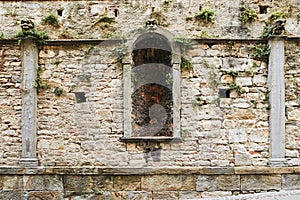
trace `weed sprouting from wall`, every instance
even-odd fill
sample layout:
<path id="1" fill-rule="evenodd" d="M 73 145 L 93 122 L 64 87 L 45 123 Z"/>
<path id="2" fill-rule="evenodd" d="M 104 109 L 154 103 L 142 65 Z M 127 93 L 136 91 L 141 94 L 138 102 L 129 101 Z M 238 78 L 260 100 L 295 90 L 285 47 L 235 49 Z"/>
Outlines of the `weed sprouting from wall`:
<path id="1" fill-rule="evenodd" d="M 251 48 L 252 50 L 252 56 L 255 60 L 262 61 L 268 63 L 268 62 L 270 51 L 271 50 L 268 44 L 259 44 L 261 45 L 256 45 Z"/>
<path id="2" fill-rule="evenodd" d="M 43 16 L 42 22 L 45 24 L 50 25 L 56 28 L 60 27 L 59 26 L 59 22 L 57 16 L 56 16 L 52 14 L 50 14 L 46 15 L 44 18 Z"/>
<path id="3" fill-rule="evenodd" d="M 214 11 L 213 11 L 209 9 L 205 9 L 200 11 L 194 15 L 195 20 L 199 21 L 203 21 L 207 23 L 210 22 L 212 23 L 213 22 L 215 18 L 215 14 Z"/>
<path id="4" fill-rule="evenodd" d="M 112 49 L 111 54 L 114 57 L 116 57 L 118 62 L 121 63 L 122 61 L 122 60 L 127 53 L 128 47 L 125 45 L 121 45 L 120 47 L 116 47 Z"/>
<path id="5" fill-rule="evenodd" d="M 241 7 L 240 10 L 241 11 L 240 15 L 240 19 L 243 24 L 247 23 L 248 22 L 252 22 L 258 19 L 258 15 L 256 11 L 249 9 L 251 8 L 245 7 Z"/>
<path id="6" fill-rule="evenodd" d="M 155 19 L 156 20 L 158 25 L 166 27 L 170 24 L 167 23 L 167 19 L 162 12 L 163 11 L 155 11 L 154 13 L 153 11 L 150 15 L 150 18 L 153 19 Z"/>
<path id="7" fill-rule="evenodd" d="M 36 89 L 37 93 L 38 93 L 42 90 L 46 90 L 50 88 L 50 86 L 46 83 L 43 82 L 41 78 L 42 68 L 40 67 L 39 66 L 36 70 L 36 78 L 34 86 Z"/>

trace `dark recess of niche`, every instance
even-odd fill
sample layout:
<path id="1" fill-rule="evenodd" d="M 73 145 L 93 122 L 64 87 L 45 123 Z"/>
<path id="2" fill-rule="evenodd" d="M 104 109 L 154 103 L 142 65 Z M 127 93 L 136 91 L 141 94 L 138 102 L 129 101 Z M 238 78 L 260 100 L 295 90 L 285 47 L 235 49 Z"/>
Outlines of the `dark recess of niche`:
<path id="1" fill-rule="evenodd" d="M 76 100 L 76 103 L 81 103 L 86 102 L 86 100 L 85 93 L 83 92 L 74 92 Z"/>
<path id="2" fill-rule="evenodd" d="M 267 10 L 269 6 L 265 5 L 259 5 L 259 13 L 262 14 L 267 14 Z"/>
<path id="3" fill-rule="evenodd" d="M 57 14 L 58 16 L 62 16 L 63 12 L 63 9 L 59 9 L 58 11 L 57 9 Z"/>
<path id="4" fill-rule="evenodd" d="M 222 98 L 230 98 L 230 90 L 228 89 L 219 89 L 219 97 Z"/>

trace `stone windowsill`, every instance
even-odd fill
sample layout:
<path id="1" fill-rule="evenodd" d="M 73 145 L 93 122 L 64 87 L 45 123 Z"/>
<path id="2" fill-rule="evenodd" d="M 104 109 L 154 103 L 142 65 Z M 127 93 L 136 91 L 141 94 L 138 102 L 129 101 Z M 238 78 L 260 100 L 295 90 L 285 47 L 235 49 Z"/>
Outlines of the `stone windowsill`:
<path id="1" fill-rule="evenodd" d="M 121 137 L 120 140 L 126 142 L 144 142 L 142 141 L 147 142 L 174 142 L 179 143 L 177 142 L 182 142 L 182 139 L 177 137 Z"/>

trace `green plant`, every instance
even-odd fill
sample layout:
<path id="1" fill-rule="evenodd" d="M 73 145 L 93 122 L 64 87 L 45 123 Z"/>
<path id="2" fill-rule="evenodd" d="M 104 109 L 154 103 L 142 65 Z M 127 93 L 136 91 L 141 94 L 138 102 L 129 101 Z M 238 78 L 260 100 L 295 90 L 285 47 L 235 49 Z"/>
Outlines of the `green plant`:
<path id="1" fill-rule="evenodd" d="M 28 38 L 32 38 L 35 43 L 39 46 L 41 46 L 45 44 L 45 40 L 50 38 L 49 37 L 46 33 L 47 32 L 42 31 L 38 31 L 35 29 L 27 31 L 21 31 L 23 30 L 18 31 L 15 37 L 18 38 L 18 44 L 20 45 L 22 42 L 23 38 L 28 37 Z"/>
<path id="2" fill-rule="evenodd" d="M 262 61 L 267 63 L 269 58 L 270 50 L 270 48 L 268 44 L 259 44 L 261 45 L 256 45 L 252 47 L 252 57 L 256 60 Z"/>
<path id="3" fill-rule="evenodd" d="M 63 89 L 59 88 L 60 87 L 55 87 L 53 91 L 53 93 L 57 96 L 61 96 L 63 93 Z"/>
<path id="4" fill-rule="evenodd" d="M 174 38 L 174 41 L 179 44 L 181 49 L 182 53 L 193 45 L 194 43 L 192 40 L 182 36 L 181 36 Z"/>
<path id="5" fill-rule="evenodd" d="M 206 10 L 202 10 L 195 14 L 194 17 L 196 20 L 200 21 L 209 22 L 213 22 L 215 18 L 215 14 L 214 11 L 213 11 L 209 9 L 204 9 Z"/>
<path id="6" fill-rule="evenodd" d="M 92 51 L 96 49 L 96 47 L 89 45 L 88 48 L 84 53 L 84 58 L 87 58 Z"/>
<path id="7" fill-rule="evenodd" d="M 37 93 L 38 93 L 42 90 L 46 90 L 50 88 L 50 86 L 46 83 L 43 82 L 41 78 L 42 68 L 40 67 L 39 66 L 36 70 L 36 78 L 34 86 L 36 89 Z"/>
<path id="8" fill-rule="evenodd" d="M 2 32 L 0 35 L 0 39 L 4 38 L 4 34 Z"/>
<path id="9" fill-rule="evenodd" d="M 278 19 L 284 18 L 284 19 L 289 15 L 285 12 L 281 11 L 277 11 L 270 14 L 272 15 L 269 16 L 269 20 L 274 21 Z"/>
<path id="10" fill-rule="evenodd" d="M 238 95 L 240 95 L 246 92 L 238 85 L 237 85 L 235 81 L 231 82 L 229 85 L 229 89 L 231 90 L 235 90 L 236 91 Z"/>
<path id="11" fill-rule="evenodd" d="M 184 70 L 189 70 L 193 69 L 193 66 L 191 62 L 185 58 L 183 57 L 181 57 L 181 69 Z"/>
<path id="12" fill-rule="evenodd" d="M 53 64 L 57 66 L 61 63 L 62 63 L 62 61 L 56 60 Z"/>
<path id="13" fill-rule="evenodd" d="M 231 70 L 228 72 L 226 73 L 234 78 L 236 78 L 238 76 L 238 72 Z"/>
<path id="14" fill-rule="evenodd" d="M 158 25 L 163 26 L 165 27 L 169 25 L 167 22 L 167 18 L 165 17 L 161 11 L 154 11 L 156 12 L 152 12 L 150 15 L 150 18 L 153 19 L 155 19 L 156 20 Z"/>
<path id="15" fill-rule="evenodd" d="M 206 31 L 201 31 L 201 34 L 196 37 L 199 38 L 219 38 L 219 35 L 211 35 Z"/>
<path id="16" fill-rule="evenodd" d="M 241 11 L 240 15 L 240 19 L 243 24 L 246 24 L 244 23 L 255 21 L 258 17 L 258 15 L 256 11 L 249 9 L 251 8 L 245 7 L 241 7 L 240 10 Z"/>
<path id="17" fill-rule="evenodd" d="M 270 24 L 269 22 L 265 22 L 265 24 L 261 38 L 262 37 L 263 38 L 268 38 L 271 34 L 272 36 L 273 28 Z"/>
<path id="18" fill-rule="evenodd" d="M 117 59 L 120 63 L 124 57 L 127 53 L 128 47 L 124 45 L 123 45 L 119 47 L 117 47 L 112 49 L 111 54 L 112 56 L 117 57 Z"/>
<path id="19" fill-rule="evenodd" d="M 59 27 L 59 22 L 57 16 L 56 16 L 52 14 L 50 14 L 46 15 L 44 18 L 43 16 L 42 22 L 45 24 L 47 24 L 57 28 Z"/>
<path id="20" fill-rule="evenodd" d="M 97 19 L 96 23 L 111 23 L 115 21 L 114 18 L 106 16 L 101 16 Z"/>

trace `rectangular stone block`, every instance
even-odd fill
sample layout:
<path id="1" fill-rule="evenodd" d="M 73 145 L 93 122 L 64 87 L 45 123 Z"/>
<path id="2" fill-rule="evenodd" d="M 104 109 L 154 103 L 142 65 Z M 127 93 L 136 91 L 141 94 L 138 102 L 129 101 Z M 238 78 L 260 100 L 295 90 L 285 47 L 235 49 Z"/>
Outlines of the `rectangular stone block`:
<path id="1" fill-rule="evenodd" d="M 24 194 L 24 192 L 20 190 L 14 190 L 12 191 L 0 191 L 0 199 L 3 200 L 16 200 L 25 199 Z"/>
<path id="2" fill-rule="evenodd" d="M 62 177 L 57 175 L 34 175 L 32 176 L 24 176 L 25 183 L 26 185 L 26 189 L 30 191 L 30 190 L 41 191 L 61 191 L 63 190 L 63 186 Z"/>
<path id="3" fill-rule="evenodd" d="M 170 200 L 179 199 L 179 192 L 177 191 L 165 191 L 161 192 L 153 192 L 151 196 L 153 200 Z"/>
<path id="4" fill-rule="evenodd" d="M 141 188 L 141 177 L 139 176 L 135 176 L 131 175 L 133 176 L 117 176 L 113 178 L 113 186 L 114 190 L 140 190 Z"/>
<path id="5" fill-rule="evenodd" d="M 93 192 L 93 180 L 92 176 L 78 176 L 66 175 L 64 178 L 64 183 L 65 195 L 68 195 L 73 193 L 80 194 L 89 193 Z"/>
<path id="6" fill-rule="evenodd" d="M 22 176 L 17 176 L 12 175 L 8 176 L 3 176 L 2 179 L 3 183 L 2 181 L 2 189 L 5 190 L 17 190 L 23 188 L 23 183 Z"/>
<path id="7" fill-rule="evenodd" d="M 199 176 L 196 183 L 196 191 L 229 191 L 240 190 L 240 176 L 238 175 L 208 175 L 210 176 L 205 175 L 203 176 Z"/>
<path id="8" fill-rule="evenodd" d="M 29 200 L 39 200 L 43 199 L 60 200 L 61 198 L 61 193 L 59 192 L 54 192 L 44 191 L 41 191 L 37 192 L 30 192 L 29 195 Z"/>
<path id="9" fill-rule="evenodd" d="M 300 188 L 300 175 L 298 174 L 285 174 L 287 175 L 282 175 L 282 189 L 287 190 L 299 190 Z"/>
<path id="10" fill-rule="evenodd" d="M 153 191 L 162 191 L 179 190 L 183 190 L 183 187 L 182 176 L 178 175 L 154 175 L 152 176 L 146 176 L 142 177 L 142 182 L 141 187 L 142 190 Z"/>
<path id="11" fill-rule="evenodd" d="M 281 188 L 281 175 L 241 175 L 241 190 L 280 190 Z"/>

